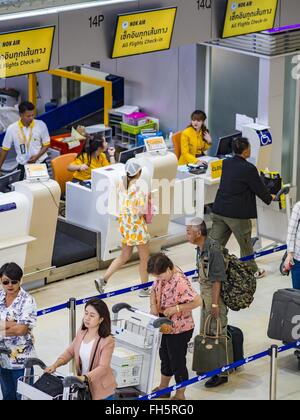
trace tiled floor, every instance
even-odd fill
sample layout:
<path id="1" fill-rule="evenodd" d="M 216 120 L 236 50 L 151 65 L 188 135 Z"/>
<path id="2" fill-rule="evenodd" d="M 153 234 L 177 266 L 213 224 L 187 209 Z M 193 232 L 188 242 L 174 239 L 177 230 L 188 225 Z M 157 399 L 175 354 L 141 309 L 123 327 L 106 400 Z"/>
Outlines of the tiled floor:
<path id="1" fill-rule="evenodd" d="M 282 254 L 274 254 L 261 260 L 259 265 L 267 270 L 268 276 L 259 280 L 255 300 L 250 309 L 235 313 L 230 311 L 229 318 L 230 324 L 240 327 L 244 331 L 245 341 L 245 355 L 250 356 L 265 350 L 273 343 L 266 335 L 273 292 L 280 288 L 290 287 L 290 278 L 280 276 L 278 269 Z M 188 388 L 186 394 L 189 399 L 196 400 L 234 399 L 259 400 L 267 400 L 269 396 L 269 359 L 262 359 L 241 369 L 232 375 L 228 384 L 213 390 L 205 390 L 203 383 Z M 53 362 L 68 344 L 69 337 L 68 320 L 68 313 L 66 310 L 39 318 L 38 324 L 34 332 L 36 339 L 36 347 L 39 357 L 48 364 Z M 57 283 L 33 292 L 39 308 L 44 308 L 64 302 L 70 297 L 83 298 L 95 295 L 93 280 L 100 273 L 92 273 Z M 278 391 L 278 399 L 300 399 L 300 373 L 297 369 L 297 361 L 292 351 L 280 355 L 279 364 Z M 195 254 L 193 246 L 186 244 L 171 248 L 167 252 L 171 259 L 185 271 L 195 268 Z M 112 278 L 107 291 L 111 291 L 131 285 L 138 284 L 137 265 L 132 265 L 123 269 Z M 137 291 L 127 295 L 108 299 L 109 306 L 119 302 L 126 302 L 148 312 L 148 298 L 139 298 Z M 194 314 L 198 331 L 199 328 L 199 310 L 195 310 Z M 82 306 L 78 310 L 77 324 L 81 322 Z M 233 240 L 230 245 L 230 250 L 237 250 L 237 244 Z M 192 354 L 188 353 L 188 366 L 192 365 Z M 159 379 L 159 364 L 157 364 L 156 378 Z M 196 375 L 190 371 L 190 378 Z"/>

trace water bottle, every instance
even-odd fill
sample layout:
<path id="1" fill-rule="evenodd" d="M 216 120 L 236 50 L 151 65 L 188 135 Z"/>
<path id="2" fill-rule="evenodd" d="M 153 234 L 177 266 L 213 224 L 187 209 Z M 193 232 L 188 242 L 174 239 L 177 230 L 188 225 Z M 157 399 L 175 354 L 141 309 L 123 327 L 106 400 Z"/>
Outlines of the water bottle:
<path id="1" fill-rule="evenodd" d="M 173 150 L 174 146 L 173 148 L 173 139 L 172 141 L 173 133 L 171 129 L 169 132 L 169 149 L 172 150 Z"/>
<path id="2" fill-rule="evenodd" d="M 172 139 L 173 133 L 171 129 L 169 130 L 168 131 L 166 138 L 166 142 L 167 148 L 171 150 L 172 148 L 173 150 L 173 143 Z"/>

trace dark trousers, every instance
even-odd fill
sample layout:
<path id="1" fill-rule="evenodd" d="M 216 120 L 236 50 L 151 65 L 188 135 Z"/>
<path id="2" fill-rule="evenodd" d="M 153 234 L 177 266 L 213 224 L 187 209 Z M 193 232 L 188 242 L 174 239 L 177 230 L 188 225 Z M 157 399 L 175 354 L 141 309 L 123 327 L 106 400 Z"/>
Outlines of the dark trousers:
<path id="1" fill-rule="evenodd" d="M 295 264 L 293 268 L 292 269 L 292 274 L 293 288 L 299 290 L 300 290 L 300 261 L 294 260 Z"/>
<path id="2" fill-rule="evenodd" d="M 186 357 L 188 346 L 193 334 L 193 330 L 191 330 L 186 332 L 178 334 L 162 334 L 162 340 L 159 355 L 160 353 L 161 365 L 161 374 L 168 377 L 172 377 L 174 374 L 175 378 L 176 384 L 178 384 L 189 379 L 188 372 L 186 365 Z"/>

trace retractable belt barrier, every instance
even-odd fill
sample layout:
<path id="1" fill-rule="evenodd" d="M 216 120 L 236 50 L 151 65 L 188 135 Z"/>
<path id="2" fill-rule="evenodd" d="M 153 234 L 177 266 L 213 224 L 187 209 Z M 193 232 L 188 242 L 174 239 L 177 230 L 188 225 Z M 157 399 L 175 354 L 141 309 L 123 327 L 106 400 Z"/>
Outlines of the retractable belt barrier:
<path id="1" fill-rule="evenodd" d="M 268 357 L 273 361 L 273 347 L 276 347 L 277 353 L 281 353 L 296 348 L 300 348 L 300 341 L 298 341 L 278 348 L 277 346 L 272 346 L 271 349 L 265 351 L 234 363 L 204 374 L 170 387 L 166 388 L 145 396 L 141 396 L 136 400 L 151 400 L 172 392 L 192 385 L 203 381 L 216 375 L 220 375 L 263 358 Z M 125 288 L 100 295 L 78 300 L 74 299 L 70 299 L 69 302 L 38 311 L 38 317 L 39 317 L 63 310 L 64 309 L 76 310 L 76 306 L 83 305 L 93 298 L 105 299 L 129 293 L 153 286 L 153 282 L 149 282 L 147 283 Z M 286 250 L 287 246 L 283 245 L 272 249 L 254 254 L 250 256 L 241 258 L 244 262 L 259 258 L 268 255 Z M 198 273 L 197 269 L 184 273 L 188 278 Z M 272 392 L 270 394 L 272 400 Z M 276 398 L 276 391 L 274 399 Z"/>
<path id="2" fill-rule="evenodd" d="M 233 370 L 245 365 L 247 365 L 253 362 L 271 355 L 271 349 L 270 349 L 263 352 L 234 363 L 215 370 L 207 373 L 203 375 L 195 377 L 191 379 L 176 385 L 161 390 L 148 395 L 142 396 L 136 399 L 141 400 L 151 400 L 162 396 L 173 391 L 176 391 L 180 389 L 185 388 L 199 382 L 201 382 L 214 376 L 223 374 L 231 370 Z M 278 352 L 282 353 L 293 348 L 300 348 L 300 341 L 296 341 L 298 342 L 288 344 L 288 345 L 278 348 Z"/>
<path id="3" fill-rule="evenodd" d="M 112 297 L 129 293 L 150 287 L 153 285 L 153 281 L 145 284 L 141 284 L 134 286 L 125 288 L 115 291 L 103 294 L 99 296 L 99 295 L 79 300 L 76 300 L 76 305 L 79 306 L 87 303 L 91 299 L 96 297 L 100 299 L 106 299 Z M 253 255 L 241 258 L 241 261 L 245 262 L 262 257 L 268 255 L 286 250 L 288 246 L 285 245 L 269 250 L 258 253 L 253 254 Z M 69 309 L 69 302 L 52 307 L 48 308 L 38 311 L 37 315 L 39 317 L 65 309 Z M 198 273 L 197 269 L 184 273 L 188 277 L 193 276 Z"/>

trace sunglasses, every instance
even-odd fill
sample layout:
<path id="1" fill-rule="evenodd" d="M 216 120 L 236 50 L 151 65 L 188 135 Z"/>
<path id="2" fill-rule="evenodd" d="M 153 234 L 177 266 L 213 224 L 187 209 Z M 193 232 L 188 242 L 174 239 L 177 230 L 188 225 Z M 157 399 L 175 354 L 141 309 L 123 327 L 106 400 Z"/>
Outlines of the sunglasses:
<path id="1" fill-rule="evenodd" d="M 17 285 L 19 282 L 19 280 L 3 280 L 2 283 L 5 287 L 6 286 L 10 284 L 15 285 Z"/>

